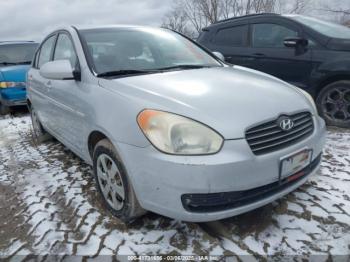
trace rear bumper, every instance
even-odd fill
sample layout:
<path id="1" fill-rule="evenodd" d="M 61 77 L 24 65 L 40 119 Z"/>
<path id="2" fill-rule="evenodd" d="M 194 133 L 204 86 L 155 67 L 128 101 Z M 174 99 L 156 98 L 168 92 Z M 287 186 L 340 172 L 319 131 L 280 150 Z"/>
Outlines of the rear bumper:
<path id="1" fill-rule="evenodd" d="M 11 106 L 15 106 L 26 105 L 26 89 L 22 88 L 10 88 L 6 89 L 0 90 L 0 101 L 3 105 L 11 107 Z"/>

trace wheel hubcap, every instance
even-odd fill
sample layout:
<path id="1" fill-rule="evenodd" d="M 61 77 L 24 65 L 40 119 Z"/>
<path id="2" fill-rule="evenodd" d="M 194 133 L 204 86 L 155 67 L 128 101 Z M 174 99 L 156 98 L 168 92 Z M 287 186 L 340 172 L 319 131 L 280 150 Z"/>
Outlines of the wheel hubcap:
<path id="1" fill-rule="evenodd" d="M 124 186 L 122 180 L 119 169 L 113 160 L 109 156 L 105 154 L 101 154 L 97 160 L 97 175 L 99 184 L 102 192 L 105 199 L 108 203 L 113 209 L 118 210 L 122 209 L 124 204 L 125 196 Z"/>
<path id="2" fill-rule="evenodd" d="M 346 122 L 350 121 L 350 89 L 347 87 L 344 87 L 340 88 L 334 88 L 328 91 L 325 95 L 322 101 L 322 108 L 325 115 L 327 117 L 333 120 L 344 122 Z"/>

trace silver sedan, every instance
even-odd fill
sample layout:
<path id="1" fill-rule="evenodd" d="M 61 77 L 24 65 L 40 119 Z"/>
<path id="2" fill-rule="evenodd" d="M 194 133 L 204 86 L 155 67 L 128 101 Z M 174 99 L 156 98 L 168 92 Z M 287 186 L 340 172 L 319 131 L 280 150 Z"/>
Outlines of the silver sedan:
<path id="1" fill-rule="evenodd" d="M 250 69 L 225 64 L 218 54 L 211 53 L 194 42 L 170 30 L 133 26 L 112 26 L 97 28 L 82 28 L 70 27 L 59 29 L 46 37 L 37 51 L 31 68 L 28 73 L 28 102 L 36 138 L 41 141 L 53 136 L 93 167 L 97 187 L 106 206 L 114 215 L 127 222 L 141 215 L 147 210 L 177 219 L 188 221 L 211 221 L 236 215 L 265 205 L 296 189 L 315 173 L 319 165 L 325 138 L 325 123 L 318 115 L 312 98 L 303 91 L 271 76 Z"/>

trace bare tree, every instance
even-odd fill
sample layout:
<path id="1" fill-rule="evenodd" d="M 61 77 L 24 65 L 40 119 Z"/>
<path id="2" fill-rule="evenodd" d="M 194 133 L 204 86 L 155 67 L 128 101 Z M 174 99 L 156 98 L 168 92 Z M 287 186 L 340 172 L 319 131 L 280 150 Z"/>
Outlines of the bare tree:
<path id="1" fill-rule="evenodd" d="M 347 3 L 347 7 L 345 4 L 342 8 L 337 8 L 331 7 L 328 5 L 324 5 L 324 7 L 318 10 L 333 14 L 334 20 L 335 20 L 340 23 L 347 25 L 350 23 L 350 3 Z"/>
<path id="2" fill-rule="evenodd" d="M 350 15 L 350 5 L 348 9 L 347 8 L 343 8 L 337 9 L 331 8 L 328 6 L 327 6 L 322 9 L 321 10 L 333 13 L 345 15 Z"/>
<path id="3" fill-rule="evenodd" d="M 247 10 L 251 11 L 254 13 L 263 13 L 261 12 L 275 13 L 276 11 L 275 7 L 276 9 L 277 0 L 255 0 L 250 3 L 250 6 L 247 5 Z"/>
<path id="4" fill-rule="evenodd" d="M 289 13 L 295 13 L 297 14 L 304 13 L 304 12 L 307 7 L 309 3 L 309 1 L 301 0 L 295 0 L 291 7 L 291 10 L 290 8 Z"/>
<path id="5" fill-rule="evenodd" d="M 350 9 L 348 10 L 336 10 L 332 9 L 334 10 L 329 10 L 330 12 L 343 14 L 344 15 L 350 15 Z"/>
<path id="6" fill-rule="evenodd" d="M 163 18 L 162 27 L 177 31 L 177 32 L 181 33 L 190 37 L 194 37 L 193 32 L 194 34 L 193 30 L 189 29 L 187 17 L 184 13 L 180 8 L 176 8 L 172 10 Z"/>

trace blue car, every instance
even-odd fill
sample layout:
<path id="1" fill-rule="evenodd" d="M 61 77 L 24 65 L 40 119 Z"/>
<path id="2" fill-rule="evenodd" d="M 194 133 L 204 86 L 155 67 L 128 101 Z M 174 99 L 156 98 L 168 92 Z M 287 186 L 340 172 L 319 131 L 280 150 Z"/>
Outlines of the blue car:
<path id="1" fill-rule="evenodd" d="M 12 106 L 25 105 L 26 103 L 26 75 L 37 47 L 37 43 L 29 41 L 21 41 L 13 42 L 7 41 L 5 42 L 0 42 L 0 115 L 7 114 Z"/>

